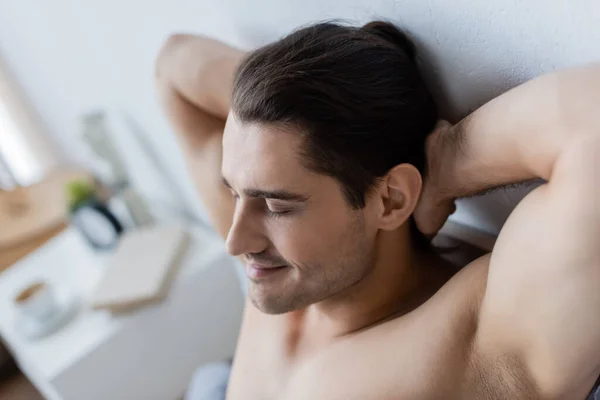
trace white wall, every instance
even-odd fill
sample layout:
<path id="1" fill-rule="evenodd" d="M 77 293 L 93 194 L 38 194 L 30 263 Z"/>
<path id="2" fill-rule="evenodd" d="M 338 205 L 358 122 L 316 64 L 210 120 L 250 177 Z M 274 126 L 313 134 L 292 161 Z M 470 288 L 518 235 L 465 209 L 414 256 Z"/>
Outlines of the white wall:
<path id="1" fill-rule="evenodd" d="M 600 60 L 600 2 L 596 0 L 453 0 L 277 0 L 51 0 L 0 0 L 0 52 L 41 114 L 49 130 L 74 161 L 85 162 L 86 152 L 76 140 L 77 118 L 80 113 L 97 106 L 115 107 L 133 119 L 148 135 L 170 168 L 170 175 L 184 193 L 185 204 L 198 211 L 194 190 L 188 179 L 175 143 L 156 102 L 153 86 L 153 62 L 160 45 L 171 31 L 191 31 L 212 35 L 244 48 L 251 48 L 277 38 L 299 25 L 318 20 L 340 18 L 361 21 L 381 17 L 392 20 L 412 33 L 420 45 L 429 78 L 448 115 L 460 115 L 510 87 L 544 72 Z M 457 218 L 489 231 L 497 231 L 519 194 L 510 193 L 475 202 L 457 212 Z M 158 198 L 169 198 L 163 185 L 136 154 L 131 154 L 136 180 L 142 183 L 144 192 Z M 118 134 L 122 145 L 128 143 L 125 131 Z M 492 205 L 493 211 L 482 212 L 482 205 Z"/>

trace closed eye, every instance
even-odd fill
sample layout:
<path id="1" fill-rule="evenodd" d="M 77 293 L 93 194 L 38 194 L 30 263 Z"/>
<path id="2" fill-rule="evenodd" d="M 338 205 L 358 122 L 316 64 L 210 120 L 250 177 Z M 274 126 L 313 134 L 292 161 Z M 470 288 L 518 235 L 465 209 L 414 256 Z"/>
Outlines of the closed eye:
<path id="1" fill-rule="evenodd" d="M 267 216 L 268 216 L 272 218 L 280 218 L 286 216 L 290 216 L 294 212 L 293 210 L 279 211 L 273 211 L 267 208 L 266 212 Z"/>
<path id="2" fill-rule="evenodd" d="M 271 217 L 279 217 L 293 214 L 296 211 L 298 211 L 298 207 L 296 203 L 291 203 L 287 201 L 273 200 L 265 200 L 265 206 L 267 215 Z"/>

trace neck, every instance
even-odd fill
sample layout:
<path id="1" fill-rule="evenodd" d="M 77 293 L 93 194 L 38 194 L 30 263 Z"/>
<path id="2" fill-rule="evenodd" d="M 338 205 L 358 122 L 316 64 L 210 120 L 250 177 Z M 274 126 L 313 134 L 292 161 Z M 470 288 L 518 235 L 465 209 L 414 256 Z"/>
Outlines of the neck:
<path id="1" fill-rule="evenodd" d="M 410 234 L 407 226 L 394 231 L 382 231 L 378 234 L 376 246 L 376 259 L 375 264 L 361 281 L 334 297 L 308 307 L 306 311 L 307 328 L 312 329 L 316 326 L 321 337 L 327 337 L 331 339 L 353 333 L 386 320 L 409 312 L 424 302 L 432 293 L 432 287 L 436 285 L 436 274 L 433 267 L 437 262 L 435 255 L 420 253 L 411 245 Z"/>

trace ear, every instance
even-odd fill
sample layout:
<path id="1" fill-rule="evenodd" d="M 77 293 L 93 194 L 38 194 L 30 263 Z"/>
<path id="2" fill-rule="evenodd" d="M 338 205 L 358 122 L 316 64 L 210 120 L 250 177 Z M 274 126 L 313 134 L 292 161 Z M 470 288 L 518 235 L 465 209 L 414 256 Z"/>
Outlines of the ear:
<path id="1" fill-rule="evenodd" d="M 378 210 L 379 228 L 386 230 L 395 230 L 408 220 L 416 207 L 422 188 L 422 176 L 415 166 L 408 164 L 400 164 L 389 171 L 383 179 L 376 194 L 379 198 L 375 199 L 379 204 Z"/>

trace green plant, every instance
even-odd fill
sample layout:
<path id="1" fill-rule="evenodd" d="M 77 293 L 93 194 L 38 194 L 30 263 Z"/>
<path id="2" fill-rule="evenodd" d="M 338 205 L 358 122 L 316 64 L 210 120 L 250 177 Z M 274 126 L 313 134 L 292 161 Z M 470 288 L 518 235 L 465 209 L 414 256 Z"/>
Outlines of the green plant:
<path id="1" fill-rule="evenodd" d="M 81 204 L 86 202 L 97 194 L 94 185 L 89 182 L 85 180 L 74 180 L 67 183 L 66 188 L 67 200 L 69 209 L 73 210 L 80 206 Z"/>

